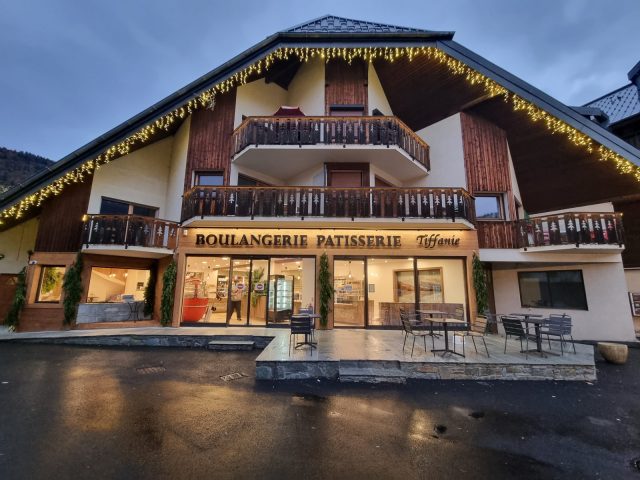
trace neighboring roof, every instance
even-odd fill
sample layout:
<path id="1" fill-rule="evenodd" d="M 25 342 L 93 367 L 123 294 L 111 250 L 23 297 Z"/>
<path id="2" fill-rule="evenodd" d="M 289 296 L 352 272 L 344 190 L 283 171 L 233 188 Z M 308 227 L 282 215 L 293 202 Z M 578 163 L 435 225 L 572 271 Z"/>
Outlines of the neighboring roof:
<path id="1" fill-rule="evenodd" d="M 398 26 L 380 23 L 370 22 L 329 15 L 325 15 L 316 19 L 300 24 L 283 31 L 290 33 L 405 33 L 414 32 L 433 33 L 430 31 L 414 28 Z"/>
<path id="2" fill-rule="evenodd" d="M 605 95 L 584 105 L 586 107 L 592 107 L 599 108 L 609 116 L 610 124 L 614 124 L 627 118 L 640 113 L 640 100 L 637 86 L 633 84 L 629 84 Z"/>
<path id="3" fill-rule="evenodd" d="M 223 64 L 58 161 L 52 166 L 24 182 L 20 187 L 7 192 L 0 199 L 0 209 L 6 209 L 89 160 L 176 108 L 185 104 L 216 84 L 281 48 L 330 48 L 337 45 L 342 48 L 409 47 L 436 47 L 521 97 L 592 138 L 599 143 L 640 166 L 640 152 L 614 135 L 560 102 L 453 41 L 454 32 L 441 32 L 399 27 L 332 16 L 326 16 L 270 36 Z"/>

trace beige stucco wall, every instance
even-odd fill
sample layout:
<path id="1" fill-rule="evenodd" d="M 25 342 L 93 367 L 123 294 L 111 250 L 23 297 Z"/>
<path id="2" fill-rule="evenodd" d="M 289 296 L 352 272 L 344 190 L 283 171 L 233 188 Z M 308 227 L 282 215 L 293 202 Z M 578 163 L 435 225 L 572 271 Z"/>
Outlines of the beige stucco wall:
<path id="1" fill-rule="evenodd" d="M 456 114 L 415 132 L 428 143 L 430 147 L 431 171 L 426 180 L 414 183 L 418 185 L 425 185 L 437 187 L 458 187 L 467 188 L 465 170 L 460 114 Z"/>
<path id="2" fill-rule="evenodd" d="M 603 263 L 601 264 L 584 264 L 572 266 L 552 267 L 541 267 L 503 270 L 494 268 L 493 275 L 496 309 L 498 314 L 525 312 L 547 315 L 554 313 L 566 313 L 572 317 L 574 339 L 597 340 L 634 341 L 635 337 L 633 324 L 627 296 L 627 288 L 622 263 Z M 582 270 L 587 301 L 588 311 L 537 308 L 533 309 L 521 307 L 517 271 L 548 271 L 550 270 Z"/>
<path id="3" fill-rule="evenodd" d="M 274 83 L 266 83 L 264 77 L 250 83 L 238 87 L 236 95 L 236 104 L 234 120 L 234 129 L 242 122 L 242 116 L 270 116 L 277 111 L 280 106 L 287 105 L 287 91 Z"/>
<path id="4" fill-rule="evenodd" d="M 189 117 L 180 127 L 174 136 L 172 147 L 166 193 L 165 208 L 165 213 L 164 220 L 180 221 L 182 200 L 184 188 L 184 180 L 186 169 L 187 158 L 191 117 Z"/>
<path id="5" fill-rule="evenodd" d="M 625 272 L 625 277 L 628 291 L 635 293 L 640 293 L 640 269 L 625 269 L 624 274 Z"/>
<path id="6" fill-rule="evenodd" d="M 302 64 L 289 86 L 286 105 L 295 106 L 299 106 L 306 116 L 321 116 L 325 114 L 325 62 L 320 58 L 314 58 Z"/>
<path id="7" fill-rule="evenodd" d="M 373 110 L 377 108 L 379 110 L 385 115 L 393 115 L 393 113 L 385 93 L 375 69 L 372 63 L 369 63 L 368 72 L 368 111 L 369 115 L 372 115 Z"/>
<path id="8" fill-rule="evenodd" d="M 171 161 L 173 136 L 154 143 L 101 167 L 94 175 L 88 209 L 88 213 L 92 214 L 99 213 L 102 196 L 158 208 L 158 218 L 166 218 L 166 197 Z"/>
<path id="9" fill-rule="evenodd" d="M 5 231 L 0 233 L 0 254 L 5 256 L 0 261 L 0 274 L 15 274 L 28 264 L 28 250 L 34 250 L 38 224 L 38 218 L 27 221 Z"/>

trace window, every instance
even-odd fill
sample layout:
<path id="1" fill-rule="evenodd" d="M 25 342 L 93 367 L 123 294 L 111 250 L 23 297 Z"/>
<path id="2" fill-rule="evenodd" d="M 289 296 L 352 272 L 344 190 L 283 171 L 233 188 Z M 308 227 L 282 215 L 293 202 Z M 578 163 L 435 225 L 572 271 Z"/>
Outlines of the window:
<path id="1" fill-rule="evenodd" d="M 40 277 L 38 287 L 37 302 L 47 302 L 56 303 L 60 301 L 61 297 L 63 278 L 66 270 L 64 266 L 42 266 L 40 273 Z"/>
<path id="2" fill-rule="evenodd" d="M 503 211 L 501 195 L 476 195 L 475 200 L 476 218 L 480 220 L 495 220 L 504 219 L 504 211 Z"/>
<path id="3" fill-rule="evenodd" d="M 156 217 L 158 208 L 135 204 L 127 202 L 103 197 L 101 202 L 100 213 L 104 215 L 126 215 L 130 214 L 148 217 Z"/>
<path id="4" fill-rule="evenodd" d="M 150 274 L 149 270 L 119 268 L 97 267 L 93 267 L 91 270 L 87 301 L 90 303 L 101 302 L 109 302 L 140 301 L 144 300 L 144 291 L 149 279 Z"/>
<path id="5" fill-rule="evenodd" d="M 207 172 L 195 172 L 194 183 L 195 186 L 222 186 L 224 183 L 224 173 L 219 171 L 211 171 Z"/>
<path id="6" fill-rule="evenodd" d="M 362 116 L 365 114 L 365 110 L 364 105 L 360 104 L 352 104 L 354 105 L 347 104 L 341 105 L 330 105 L 329 109 L 330 111 L 330 116 L 344 116 L 348 117 L 355 116 Z"/>
<path id="7" fill-rule="evenodd" d="M 533 272 L 518 272 L 519 287 L 522 307 L 567 309 L 580 310 L 588 310 L 583 278 L 581 270 L 563 270 L 559 271 Z"/>

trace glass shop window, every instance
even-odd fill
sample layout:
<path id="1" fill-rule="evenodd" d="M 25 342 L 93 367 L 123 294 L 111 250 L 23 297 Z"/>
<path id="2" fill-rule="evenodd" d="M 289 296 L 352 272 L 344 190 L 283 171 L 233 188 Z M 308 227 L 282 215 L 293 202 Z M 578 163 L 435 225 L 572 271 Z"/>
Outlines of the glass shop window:
<path id="1" fill-rule="evenodd" d="M 533 308 L 549 308 L 583 310 L 588 310 L 582 270 L 563 270 L 561 271 L 527 272 L 518 272 L 518 277 L 522 307 Z"/>
<path id="2" fill-rule="evenodd" d="M 43 266 L 40 271 L 40 277 L 38 287 L 37 302 L 50 303 L 56 303 L 60 301 L 61 297 L 63 280 L 66 269 L 64 266 Z"/>

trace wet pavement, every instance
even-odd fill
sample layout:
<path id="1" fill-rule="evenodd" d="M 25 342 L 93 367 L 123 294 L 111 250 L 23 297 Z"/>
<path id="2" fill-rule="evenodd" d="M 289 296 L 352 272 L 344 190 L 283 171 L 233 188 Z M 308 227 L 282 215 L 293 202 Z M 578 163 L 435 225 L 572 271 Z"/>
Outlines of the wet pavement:
<path id="1" fill-rule="evenodd" d="M 348 385 L 314 381 L 300 382 L 255 382 L 255 352 L 212 352 L 201 350 L 136 348 L 96 348 L 44 345 L 0 344 L 0 479 L 99 478 L 352 478 L 597 478 L 640 478 L 640 472 L 631 465 L 640 454 L 640 350 L 632 348 L 627 366 L 607 365 L 597 358 L 598 382 L 525 382 L 426 381 L 399 386 Z"/>

